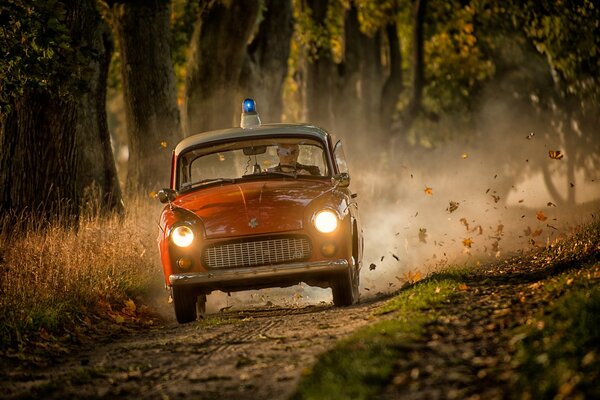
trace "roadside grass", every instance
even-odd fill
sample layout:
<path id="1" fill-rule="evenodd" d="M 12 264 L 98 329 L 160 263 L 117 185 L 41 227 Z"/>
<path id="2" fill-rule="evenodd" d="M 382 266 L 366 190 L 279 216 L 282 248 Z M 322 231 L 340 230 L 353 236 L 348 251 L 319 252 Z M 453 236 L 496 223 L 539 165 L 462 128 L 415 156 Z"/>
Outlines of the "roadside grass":
<path id="1" fill-rule="evenodd" d="M 359 330 L 348 338 L 339 342 L 335 348 L 321 356 L 313 368 L 306 371 L 292 399 L 373 399 L 378 392 L 388 381 L 393 371 L 396 360 L 405 350 L 407 345 L 419 337 L 425 324 L 435 319 L 435 307 L 447 300 L 460 287 L 456 278 L 461 277 L 464 271 L 450 270 L 441 278 L 432 276 L 403 291 L 376 311 L 375 315 L 392 314 L 393 318 L 384 320 Z M 424 313 L 425 309 L 432 310 Z"/>
<path id="2" fill-rule="evenodd" d="M 595 222 L 578 228 L 573 235 L 536 252 L 505 262 L 511 264 L 531 264 L 531 269 L 541 271 L 543 277 L 535 285 L 543 286 L 543 294 L 540 299 L 544 309 L 538 319 L 529 321 L 527 325 L 518 327 L 511 332 L 513 339 L 509 345 L 515 346 L 514 371 L 512 381 L 513 393 L 520 393 L 524 399 L 550 398 L 600 398 L 600 390 L 597 384 L 600 373 L 600 281 L 600 221 Z M 376 315 L 389 318 L 359 330 L 322 355 L 313 367 L 306 370 L 292 399 L 374 399 L 391 380 L 396 360 L 410 349 L 410 343 L 420 337 L 424 325 L 438 316 L 437 308 L 451 303 L 453 294 L 467 289 L 467 284 L 477 268 L 448 267 L 405 289 L 373 313 Z M 484 281 L 492 282 L 493 277 L 485 277 Z"/>
<path id="3" fill-rule="evenodd" d="M 600 376 L 600 263 L 596 262 L 584 269 L 566 272 L 548 281 L 544 286 L 545 298 L 558 298 L 539 315 L 525 326 L 515 330 L 513 342 L 516 351 L 515 360 L 516 373 L 512 381 L 513 388 L 520 393 L 522 399 L 555 398 L 600 398 L 600 387 L 598 383 Z"/>
<path id="4" fill-rule="evenodd" d="M 67 228 L 58 224 L 40 228 L 34 220 L 21 221 L 27 229 L 25 234 L 15 235 L 6 220 L 0 220 L 0 352 L 19 358 L 42 351 L 65 350 L 59 342 L 79 340 L 103 325 L 103 329 L 116 330 L 121 323 L 152 323 L 138 297 L 163 285 L 155 240 L 159 210 L 152 199 L 130 199 L 125 217 L 82 217 L 77 228 Z"/>

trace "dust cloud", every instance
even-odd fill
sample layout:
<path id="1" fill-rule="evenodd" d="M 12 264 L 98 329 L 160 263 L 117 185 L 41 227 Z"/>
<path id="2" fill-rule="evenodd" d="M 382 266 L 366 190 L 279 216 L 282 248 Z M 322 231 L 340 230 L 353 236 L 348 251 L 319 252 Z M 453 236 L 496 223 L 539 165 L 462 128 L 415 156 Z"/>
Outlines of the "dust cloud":
<path id="1" fill-rule="evenodd" d="M 365 252 L 361 277 L 361 297 L 369 296 L 375 293 L 396 291 L 405 282 L 417 279 L 443 265 L 476 265 L 533 248 L 548 245 L 575 226 L 585 222 L 600 212 L 600 185 L 598 168 L 585 169 L 582 162 L 574 165 L 570 177 L 567 163 L 585 159 L 585 149 L 574 148 L 565 152 L 564 137 L 543 126 L 536 126 L 536 118 L 515 112 L 505 103 L 497 101 L 486 104 L 479 118 L 476 131 L 430 149 L 414 146 L 401 145 L 397 139 L 384 149 L 362 145 L 360 152 L 347 149 L 354 189 L 360 194 L 358 198 L 365 240 Z M 563 157 L 551 158 L 549 153 L 562 149 Z"/>

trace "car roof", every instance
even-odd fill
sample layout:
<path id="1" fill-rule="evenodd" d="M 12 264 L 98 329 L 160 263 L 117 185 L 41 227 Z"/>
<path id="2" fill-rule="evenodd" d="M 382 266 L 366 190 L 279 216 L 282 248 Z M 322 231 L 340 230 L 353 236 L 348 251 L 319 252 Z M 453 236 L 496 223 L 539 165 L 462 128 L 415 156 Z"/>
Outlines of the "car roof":
<path id="1" fill-rule="evenodd" d="M 303 124 L 293 124 L 275 123 L 273 124 L 264 124 L 251 129 L 243 129 L 239 127 L 220 130 L 208 131 L 190 136 L 182 140 L 175 148 L 175 154 L 179 155 L 182 151 L 191 147 L 195 147 L 216 142 L 233 140 L 238 138 L 243 139 L 257 137 L 263 137 L 287 135 L 311 136 L 326 143 L 329 134 L 321 128 L 315 126 Z"/>

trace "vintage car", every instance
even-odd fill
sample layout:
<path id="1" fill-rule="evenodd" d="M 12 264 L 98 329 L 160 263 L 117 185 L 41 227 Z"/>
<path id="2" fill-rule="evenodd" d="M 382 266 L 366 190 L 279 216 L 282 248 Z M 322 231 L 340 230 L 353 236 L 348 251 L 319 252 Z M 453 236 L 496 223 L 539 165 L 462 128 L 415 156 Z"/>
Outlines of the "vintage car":
<path id="1" fill-rule="evenodd" d="M 243 101 L 241 127 L 200 133 L 182 140 L 173 151 L 170 188 L 159 190 L 158 197 L 166 205 L 160 217 L 158 243 L 166 284 L 170 291 L 178 323 L 192 322 L 205 312 L 207 295 L 216 290 L 226 292 L 290 286 L 303 282 L 309 285 L 332 289 L 335 306 L 348 306 L 358 301 L 358 289 L 363 247 L 362 233 L 355 194 L 349 190 L 350 179 L 341 143 L 334 144 L 330 135 L 318 127 L 300 124 L 261 124 L 252 98 Z"/>

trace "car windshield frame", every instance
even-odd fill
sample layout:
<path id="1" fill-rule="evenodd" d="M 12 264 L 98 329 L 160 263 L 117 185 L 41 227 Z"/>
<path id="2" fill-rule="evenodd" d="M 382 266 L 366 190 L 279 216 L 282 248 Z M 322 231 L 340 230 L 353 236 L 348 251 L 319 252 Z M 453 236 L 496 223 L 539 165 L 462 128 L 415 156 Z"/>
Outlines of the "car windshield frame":
<path id="1" fill-rule="evenodd" d="M 175 168 L 175 191 L 185 192 L 216 184 L 230 184 L 248 180 L 265 179 L 298 179 L 325 180 L 329 181 L 334 174 L 334 162 L 328 142 L 318 139 L 313 136 L 280 133 L 276 135 L 259 136 L 250 138 L 240 137 L 224 140 L 205 143 L 184 149 L 177 157 Z M 260 152 L 260 147 L 266 145 L 266 151 L 273 152 L 277 145 L 284 144 L 297 143 L 305 148 L 317 148 L 321 150 L 320 156 L 324 161 L 319 165 L 320 175 L 303 174 L 299 173 L 278 171 L 261 166 L 260 174 L 255 172 L 253 163 L 258 159 L 259 155 L 265 157 L 265 153 L 249 154 L 243 153 L 243 157 L 248 157 L 245 173 L 235 177 L 219 176 L 203 176 L 195 181 L 191 175 L 191 166 L 200 158 L 233 151 L 240 152 L 245 148 L 251 153 L 255 149 Z M 188 168 L 186 181 L 181 182 L 185 175 L 185 168 Z"/>

